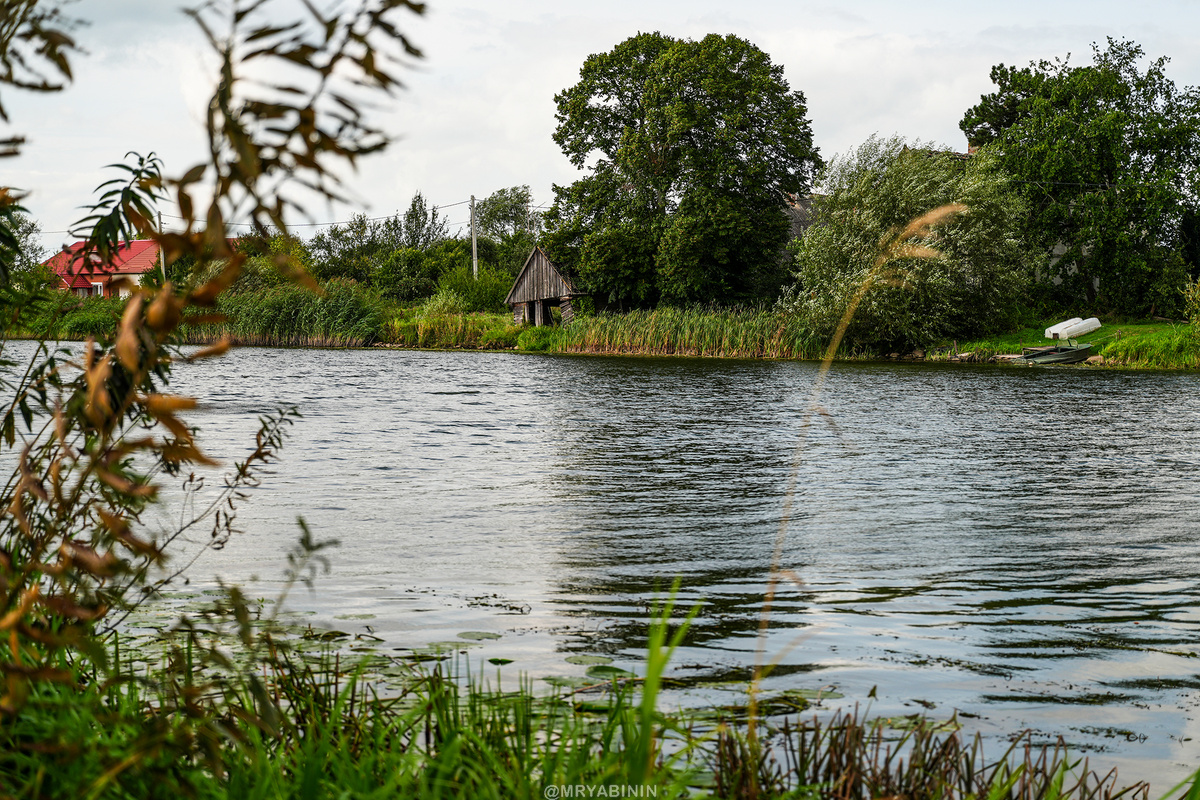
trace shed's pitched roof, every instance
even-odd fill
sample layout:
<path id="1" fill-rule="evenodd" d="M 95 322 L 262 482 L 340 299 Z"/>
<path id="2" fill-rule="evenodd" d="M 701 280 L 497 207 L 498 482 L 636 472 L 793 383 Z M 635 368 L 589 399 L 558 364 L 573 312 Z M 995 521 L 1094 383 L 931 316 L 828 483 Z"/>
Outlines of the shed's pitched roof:
<path id="1" fill-rule="evenodd" d="M 505 301 L 508 305 L 540 300 L 555 299 L 586 294 L 578 291 L 558 269 L 540 247 L 535 247 L 519 273 Z"/>

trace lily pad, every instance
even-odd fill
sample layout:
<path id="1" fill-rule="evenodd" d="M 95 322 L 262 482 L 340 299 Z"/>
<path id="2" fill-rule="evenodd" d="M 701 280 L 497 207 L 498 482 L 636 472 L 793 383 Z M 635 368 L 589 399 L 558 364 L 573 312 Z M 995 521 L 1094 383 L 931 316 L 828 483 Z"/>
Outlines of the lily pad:
<path id="1" fill-rule="evenodd" d="M 489 658 L 488 662 L 494 665 L 501 666 L 508 664 L 513 663 L 513 659 L 499 658 Z"/>
<path id="2" fill-rule="evenodd" d="M 500 634 L 491 632 L 475 631 L 467 631 L 457 634 L 458 638 L 475 641 L 488 640 L 493 640 L 502 638 Z"/>
<path id="3" fill-rule="evenodd" d="M 954 719 L 938 720 L 928 718 L 917 714 L 886 718 L 880 718 L 879 722 L 885 726 L 894 730 L 905 731 L 919 729 L 924 729 L 934 733 L 948 733 L 957 731 L 963 726 Z"/>
<path id="4" fill-rule="evenodd" d="M 589 668 L 586 672 L 587 676 L 597 680 L 614 680 L 635 677 L 634 673 L 615 667 L 608 665 L 596 665 Z"/>
<path id="5" fill-rule="evenodd" d="M 374 619 L 376 615 L 367 613 L 363 613 L 361 614 L 349 614 L 337 615 L 333 618 L 341 620 L 359 620 Z"/>
<path id="6" fill-rule="evenodd" d="M 566 657 L 565 661 L 571 664 L 588 666 L 599 665 L 604 665 L 611 664 L 613 660 L 607 657 L 594 655 L 574 655 Z"/>

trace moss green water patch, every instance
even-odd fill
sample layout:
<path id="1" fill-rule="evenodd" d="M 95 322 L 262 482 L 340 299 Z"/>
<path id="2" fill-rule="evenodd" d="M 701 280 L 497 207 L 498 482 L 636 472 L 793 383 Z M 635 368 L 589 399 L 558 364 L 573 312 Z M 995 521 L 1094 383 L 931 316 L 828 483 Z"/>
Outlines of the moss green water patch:
<path id="1" fill-rule="evenodd" d="M 456 635 L 461 639 L 472 641 L 496 640 L 502 638 L 501 634 L 492 632 L 476 631 L 465 631 Z"/>
<path id="2" fill-rule="evenodd" d="M 551 686 L 562 689 L 578 689 L 593 685 L 595 681 L 575 676 L 548 676 L 540 679 Z"/>
<path id="3" fill-rule="evenodd" d="M 376 615 L 368 613 L 363 613 L 361 614 L 349 614 L 337 615 L 333 618 L 340 620 L 364 620 L 375 619 Z"/>

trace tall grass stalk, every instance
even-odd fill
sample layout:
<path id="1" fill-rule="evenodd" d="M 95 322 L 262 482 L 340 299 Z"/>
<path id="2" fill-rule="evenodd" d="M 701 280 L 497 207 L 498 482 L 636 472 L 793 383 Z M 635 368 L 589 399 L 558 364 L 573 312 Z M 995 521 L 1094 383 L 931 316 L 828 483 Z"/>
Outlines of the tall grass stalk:
<path id="1" fill-rule="evenodd" d="M 939 255 L 936 251 L 919 243 L 920 239 L 928 237 L 932 227 L 965 210 L 964 206 L 951 204 L 934 209 L 913 220 L 902 230 L 892 232 L 880 245 L 879 252 L 871 269 L 853 295 L 827 347 L 811 393 L 810 400 L 802 419 L 786 488 L 784 503 L 774 545 L 766 590 L 760 614 L 754 673 L 749 690 L 748 738 L 752 756 L 758 757 L 757 727 L 758 723 L 757 703 L 762 680 L 769 670 L 766 660 L 766 643 L 774 599 L 780 583 L 789 573 L 783 568 L 782 557 L 789 530 L 795 500 L 797 483 L 809 427 L 816 413 L 831 419 L 819 402 L 826 378 L 849 325 L 866 293 L 879 281 L 897 277 L 887 274 L 894 260 L 906 258 L 930 258 Z"/>

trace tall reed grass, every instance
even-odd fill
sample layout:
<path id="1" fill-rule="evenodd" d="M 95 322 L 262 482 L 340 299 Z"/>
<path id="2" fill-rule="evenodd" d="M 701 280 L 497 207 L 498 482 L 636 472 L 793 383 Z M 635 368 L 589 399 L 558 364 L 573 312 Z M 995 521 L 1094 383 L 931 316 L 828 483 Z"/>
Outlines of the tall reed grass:
<path id="1" fill-rule="evenodd" d="M 820 357 L 825 343 L 802 325 L 797 317 L 765 309 L 682 308 L 662 307 L 651 311 L 635 311 L 621 315 L 601 315 L 579 318 L 563 329 L 554 349 L 566 352 L 626 353 L 744 358 L 778 358 L 811 359 Z"/>
<path id="2" fill-rule="evenodd" d="M 699 356 L 747 358 L 819 359 L 827 342 L 806 329 L 797 317 L 767 309 L 678 308 L 664 307 L 653 310 L 577 317 L 569 326 L 534 329 L 515 326 L 507 315 L 417 314 L 395 318 L 385 330 L 385 341 L 401 346 L 439 348 L 513 348 L 542 352 Z M 842 357 L 870 357 L 870 352 L 853 350 Z"/>
<path id="3" fill-rule="evenodd" d="M 348 280 L 331 280 L 323 286 L 323 293 L 316 293 L 298 285 L 291 284 L 223 296 L 218 300 L 217 311 L 225 321 L 186 325 L 181 329 L 184 341 L 190 344 L 209 344 L 227 338 L 238 344 L 266 346 L 328 346 L 347 347 L 366 346 L 378 341 L 383 331 L 386 317 L 384 302 L 375 291 Z"/>
<path id="4" fill-rule="evenodd" d="M 511 315 L 495 314 L 442 313 L 438 308 L 426 313 L 422 310 L 407 312 L 390 320 L 384 328 L 383 341 L 397 346 L 437 349 L 512 349 L 517 343 L 521 328 L 513 323 Z"/>

